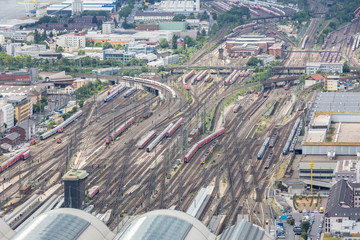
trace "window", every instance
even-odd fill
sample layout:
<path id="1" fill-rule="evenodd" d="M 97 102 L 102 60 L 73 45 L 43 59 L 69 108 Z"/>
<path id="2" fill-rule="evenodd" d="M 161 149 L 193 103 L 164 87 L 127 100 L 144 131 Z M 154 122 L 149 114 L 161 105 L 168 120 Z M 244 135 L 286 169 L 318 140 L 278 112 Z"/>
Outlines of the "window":
<path id="1" fill-rule="evenodd" d="M 337 219 L 338 224 L 339 223 L 342 223 L 342 219 Z"/>

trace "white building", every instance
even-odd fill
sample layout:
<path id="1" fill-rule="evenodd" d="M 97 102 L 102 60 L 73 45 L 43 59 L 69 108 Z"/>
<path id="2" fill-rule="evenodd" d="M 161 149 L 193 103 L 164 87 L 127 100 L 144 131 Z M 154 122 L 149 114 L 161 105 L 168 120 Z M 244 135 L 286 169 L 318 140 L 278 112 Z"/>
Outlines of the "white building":
<path id="1" fill-rule="evenodd" d="M 84 48 L 86 43 L 85 36 L 79 36 L 72 33 L 69 34 L 58 36 L 56 39 L 58 47 L 59 46 L 66 48 L 72 47 L 73 48 Z"/>
<path id="2" fill-rule="evenodd" d="M 307 74 L 314 74 L 319 70 L 324 73 L 333 73 L 337 72 L 339 73 L 343 73 L 343 63 L 342 61 L 338 63 L 323 63 L 317 62 L 311 63 L 307 63 L 305 67 L 305 70 Z"/>
<path id="3" fill-rule="evenodd" d="M 75 15 L 79 13 L 83 12 L 83 4 L 82 0 L 73 0 L 72 9 L 72 15 Z"/>
<path id="4" fill-rule="evenodd" d="M 172 21 L 175 15 L 174 13 L 170 12 L 149 12 L 137 11 L 134 18 L 135 21 L 153 21 L 151 22 L 158 21 Z"/>
<path id="5" fill-rule="evenodd" d="M 4 122 L 6 125 L 7 129 L 8 129 L 14 126 L 14 109 L 13 105 L 8 103 L 4 101 L 0 101 L 0 110 L 2 113 L 3 118 L 1 118 L 0 126 L 2 132 L 4 129 Z"/>
<path id="6" fill-rule="evenodd" d="M 273 55 L 259 55 L 257 56 L 256 57 L 256 58 L 261 59 L 263 61 L 264 65 L 268 64 L 274 61 L 275 61 L 275 56 Z"/>
<path id="7" fill-rule="evenodd" d="M 196 2 L 195 2 L 192 0 L 187 0 L 183 1 L 177 0 L 163 0 L 158 7 L 160 9 L 164 11 L 173 12 L 199 12 L 200 10 L 200 0 L 196 0 Z"/>
<path id="8" fill-rule="evenodd" d="M 358 183 L 360 182 L 359 169 L 360 169 L 359 162 L 358 160 L 339 160 L 336 167 L 334 172 L 333 183 L 334 184 L 342 179 L 351 182 Z"/>
<path id="9" fill-rule="evenodd" d="M 104 22 L 102 25 L 102 33 L 105 34 L 109 34 L 113 33 L 113 32 L 115 28 L 115 23 L 112 21 L 107 21 L 109 22 Z"/>

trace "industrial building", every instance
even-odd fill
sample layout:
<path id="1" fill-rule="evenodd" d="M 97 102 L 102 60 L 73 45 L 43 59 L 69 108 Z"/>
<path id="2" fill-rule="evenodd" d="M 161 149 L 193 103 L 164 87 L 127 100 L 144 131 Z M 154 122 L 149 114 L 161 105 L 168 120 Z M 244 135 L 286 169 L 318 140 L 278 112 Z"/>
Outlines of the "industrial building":
<path id="1" fill-rule="evenodd" d="M 37 79 L 38 75 L 38 69 L 34 68 L 29 69 L 17 71 L 12 71 L 8 70 L 0 72 L 0 85 L 16 85 L 21 86 L 33 84 Z"/>
<path id="2" fill-rule="evenodd" d="M 196 13 L 200 12 L 200 0 L 192 1 L 194 0 L 186 0 L 182 1 L 178 0 L 163 0 L 159 3 L 155 3 L 154 6 L 160 10 L 169 12 L 173 12 L 187 14 L 192 13 L 192 12 Z"/>
<path id="3" fill-rule="evenodd" d="M 64 186 L 64 197 L 65 207 L 69 208 L 73 208 L 82 209 L 83 205 L 85 202 L 85 183 L 86 179 L 89 174 L 84 170 L 73 170 L 73 169 L 69 171 L 63 176 Z"/>
<path id="4" fill-rule="evenodd" d="M 318 71 L 325 73 L 343 73 L 343 66 L 344 62 L 342 61 L 338 63 L 325 63 L 319 62 L 307 63 L 305 67 L 305 72 L 308 74 L 314 74 Z"/>
<path id="5" fill-rule="evenodd" d="M 283 57 L 283 54 L 284 42 L 278 42 L 269 47 L 269 53 L 270 55 L 274 55 L 276 57 Z"/>
<path id="6" fill-rule="evenodd" d="M 358 133 L 360 130 L 360 93 L 358 92 L 339 93 L 333 92 L 321 92 L 323 93 L 318 93 L 310 111 L 310 122 L 309 129 L 305 134 L 302 144 L 302 153 L 306 155 L 310 154 L 321 155 L 328 155 L 332 156 L 341 155 L 346 155 L 355 156 L 360 155 L 360 138 Z"/>
<path id="7" fill-rule="evenodd" d="M 37 239 L 56 239 L 79 240 L 91 239 L 96 240 L 121 240 L 126 239 L 130 240 L 161 239 L 205 240 L 245 239 L 264 240 L 270 240 L 275 238 L 258 226 L 251 223 L 244 219 L 239 220 L 234 225 L 229 228 L 225 229 L 221 235 L 217 236 L 211 232 L 204 224 L 197 219 L 183 212 L 174 210 L 156 210 L 140 215 L 125 223 L 120 223 L 116 233 L 111 231 L 103 222 L 94 216 L 79 209 L 61 208 L 46 212 L 37 217 L 21 229 L 16 232 L 7 226 L 1 218 L 0 221 L 0 234 L 4 240 Z"/>
<path id="8" fill-rule="evenodd" d="M 74 15 L 83 11 L 100 11 L 113 12 L 116 8 L 116 6 L 117 0 L 81 0 L 83 1 L 78 0 L 74 1 L 75 0 L 67 0 L 59 4 L 53 4 L 48 7 L 46 11 L 48 15 L 65 14 L 67 14 Z"/>
<path id="9" fill-rule="evenodd" d="M 170 21 L 174 19 L 175 14 L 171 12 L 151 12 L 137 11 L 134 17 L 134 20 L 144 22 L 144 21 L 149 22 L 166 21 Z"/>
<path id="10" fill-rule="evenodd" d="M 230 54 L 234 53 L 250 55 L 256 55 L 262 52 L 267 53 L 268 52 L 268 48 L 274 44 L 275 44 L 275 39 L 271 37 L 267 37 L 263 35 L 242 35 L 239 37 L 229 38 L 226 42 L 226 48 L 228 53 Z"/>
<path id="11" fill-rule="evenodd" d="M 330 161 L 324 157 L 325 158 L 317 157 L 312 157 L 314 163 L 313 172 L 313 186 L 324 188 L 329 188 L 331 187 L 335 169 L 337 165 L 337 161 Z M 307 158 L 299 163 L 298 168 L 299 179 L 306 184 L 309 185 L 311 184 L 311 176 L 310 159 Z"/>
<path id="12" fill-rule="evenodd" d="M 172 37 L 174 33 L 173 31 L 155 31 L 147 32 L 149 31 L 145 31 L 141 32 L 130 32 L 127 34 L 99 34 L 95 32 L 90 32 L 86 35 L 86 39 L 87 41 L 96 42 L 102 42 L 100 43 L 108 42 L 112 44 L 113 45 L 120 45 L 124 46 L 127 43 L 139 42 L 146 43 L 155 43 L 159 42 L 160 39 L 164 38 L 168 41 L 171 41 Z"/>

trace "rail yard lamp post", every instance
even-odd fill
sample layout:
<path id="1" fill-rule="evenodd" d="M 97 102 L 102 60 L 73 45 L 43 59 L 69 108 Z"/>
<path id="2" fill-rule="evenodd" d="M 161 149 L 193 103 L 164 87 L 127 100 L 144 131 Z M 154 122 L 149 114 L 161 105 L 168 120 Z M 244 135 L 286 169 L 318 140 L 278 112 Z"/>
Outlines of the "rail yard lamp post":
<path id="1" fill-rule="evenodd" d="M 313 195 L 313 173 L 314 161 L 313 163 L 312 158 L 310 163 L 311 175 L 311 195 Z"/>

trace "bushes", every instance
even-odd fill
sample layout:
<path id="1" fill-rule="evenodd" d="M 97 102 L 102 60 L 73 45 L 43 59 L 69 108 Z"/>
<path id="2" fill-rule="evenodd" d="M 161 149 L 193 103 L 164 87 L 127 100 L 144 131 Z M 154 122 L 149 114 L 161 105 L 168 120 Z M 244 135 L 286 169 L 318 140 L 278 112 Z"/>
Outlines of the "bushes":
<path id="1" fill-rule="evenodd" d="M 66 113 L 61 115 L 61 117 L 62 117 L 64 121 L 70 117 L 70 116 L 76 112 L 78 108 L 75 106 L 74 106 L 71 111 L 70 111 Z"/>

